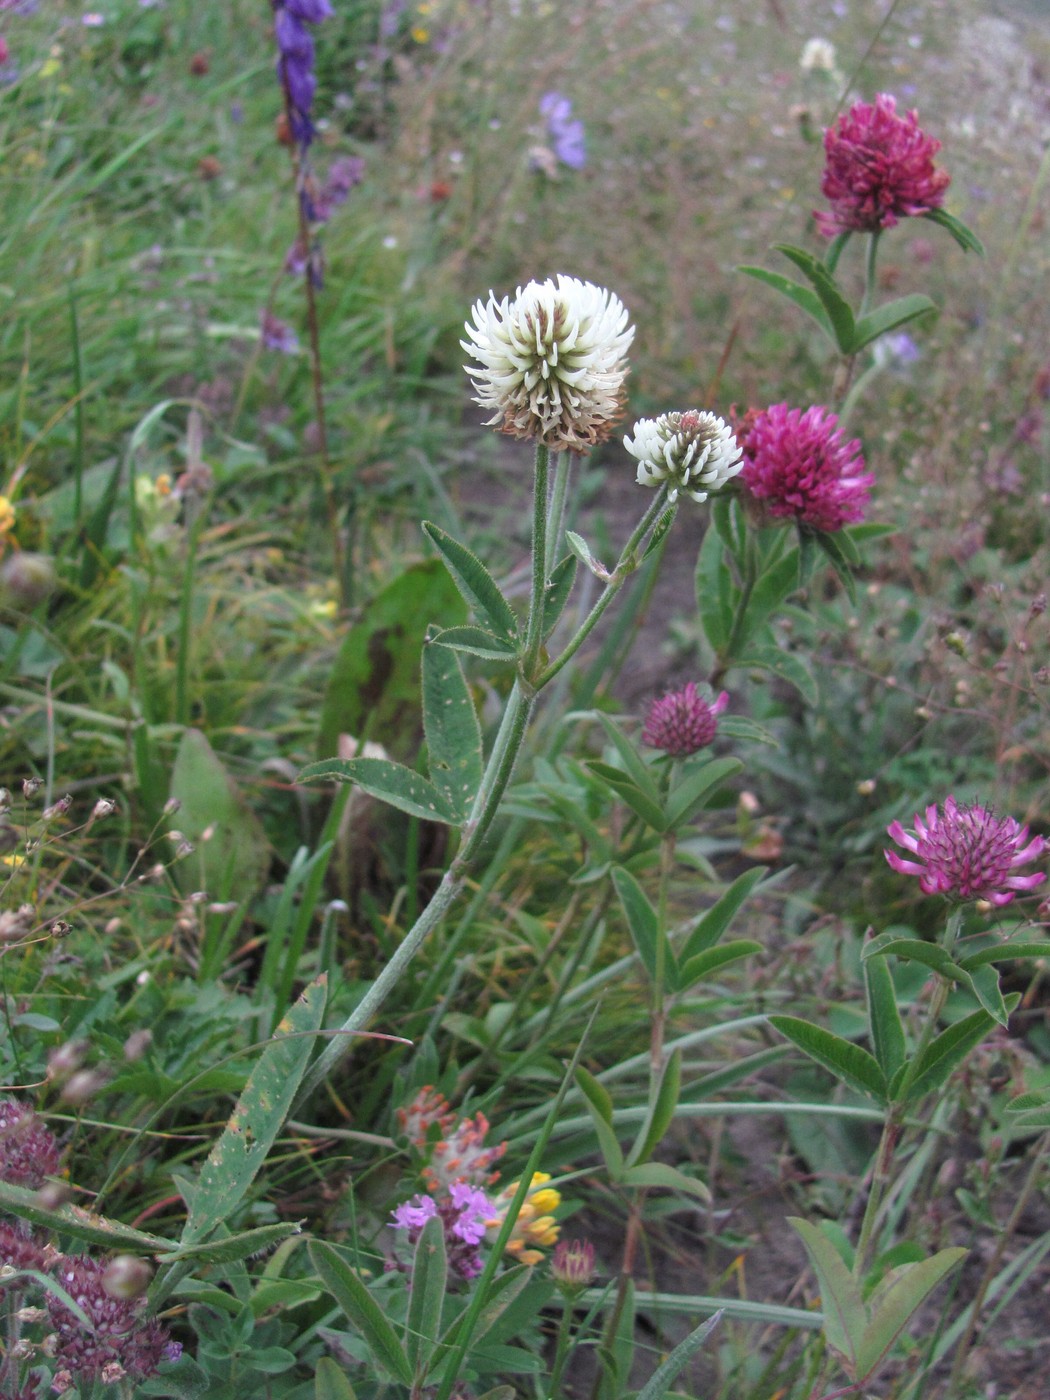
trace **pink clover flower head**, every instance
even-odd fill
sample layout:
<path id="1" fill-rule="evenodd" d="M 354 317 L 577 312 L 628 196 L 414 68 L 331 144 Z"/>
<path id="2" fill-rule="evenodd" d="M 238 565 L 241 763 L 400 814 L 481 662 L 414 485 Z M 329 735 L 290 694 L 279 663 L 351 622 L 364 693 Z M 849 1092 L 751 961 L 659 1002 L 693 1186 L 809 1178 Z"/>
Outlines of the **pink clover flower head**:
<path id="1" fill-rule="evenodd" d="M 418 1195 L 394 1209 L 392 1220 L 395 1227 L 408 1230 L 421 1230 L 428 1219 L 434 1217 L 438 1212 L 436 1203 L 430 1196 Z"/>
<path id="2" fill-rule="evenodd" d="M 467 1244 L 477 1245 L 485 1236 L 487 1220 L 492 1213 L 493 1205 L 484 1192 L 466 1182 L 453 1182 L 448 1190 L 457 1215 L 451 1226 L 452 1233 Z"/>
<path id="3" fill-rule="evenodd" d="M 893 96 L 879 93 L 873 104 L 857 102 L 823 135 L 826 160 L 820 189 L 831 205 L 831 212 L 813 211 L 819 231 L 830 238 L 844 231 L 873 232 L 896 225 L 901 217 L 920 216 L 940 207 L 951 177 L 933 164 L 941 143 L 922 132 L 914 110 L 899 116 Z"/>
<path id="4" fill-rule="evenodd" d="M 889 865 L 898 872 L 917 876 L 925 894 L 940 894 L 957 901 L 984 900 L 999 908 L 1011 903 L 1018 891 L 1029 891 L 1045 880 L 1045 873 L 1015 874 L 1011 872 L 1041 856 L 1048 844 L 1042 836 L 1029 839 L 1029 829 L 1009 817 L 999 818 L 980 804 L 960 805 L 950 795 L 941 807 L 927 806 L 924 818 L 914 815 L 914 832 L 907 831 L 898 820 L 886 829 L 893 840 L 917 859 L 908 859 L 889 849 L 884 852 Z"/>
<path id="5" fill-rule="evenodd" d="M 754 415 L 745 437 L 742 479 L 750 496 L 764 502 L 771 516 L 791 518 L 817 531 L 832 532 L 863 519 L 875 475 L 866 471 L 859 440 L 845 440 L 837 428 L 837 416 L 816 404 L 803 411 L 778 404 Z"/>
<path id="6" fill-rule="evenodd" d="M 90 1319 L 90 1330 L 56 1297 L 48 1293 L 46 1305 L 56 1337 L 55 1357 L 59 1364 L 81 1377 L 102 1377 L 110 1382 L 128 1376 L 142 1380 L 154 1374 L 162 1360 L 176 1360 L 182 1347 L 169 1341 L 167 1330 L 145 1311 L 143 1300 L 118 1299 L 107 1292 L 104 1283 L 107 1265 L 86 1256 L 64 1257 L 55 1270 L 57 1281 Z"/>
<path id="7" fill-rule="evenodd" d="M 695 682 L 688 682 L 681 690 L 668 693 L 652 703 L 642 732 L 642 742 L 650 747 L 661 749 L 671 757 L 686 757 L 711 744 L 717 732 L 717 718 L 728 706 L 729 696 L 724 690 L 712 703 L 700 696 Z"/>
<path id="8" fill-rule="evenodd" d="M 0 1098 L 0 1180 L 34 1190 L 42 1185 L 46 1177 L 57 1173 L 60 1165 L 60 1154 L 56 1138 L 32 1110 L 8 1098 Z"/>

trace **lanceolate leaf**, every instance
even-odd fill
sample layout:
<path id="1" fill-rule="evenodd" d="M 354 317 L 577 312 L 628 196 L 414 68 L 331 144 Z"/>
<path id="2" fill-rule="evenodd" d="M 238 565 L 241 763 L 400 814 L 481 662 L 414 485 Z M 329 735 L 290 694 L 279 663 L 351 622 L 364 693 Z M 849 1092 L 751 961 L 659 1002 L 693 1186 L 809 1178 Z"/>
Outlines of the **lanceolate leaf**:
<path id="1" fill-rule="evenodd" d="M 608 1092 L 591 1073 L 580 1065 L 575 1072 L 576 1083 L 586 1098 L 588 1111 L 592 1121 L 607 1170 L 614 1180 L 619 1180 L 624 1164 L 623 1153 L 613 1127 L 613 1105 Z"/>
<path id="2" fill-rule="evenodd" d="M 501 662 L 512 662 L 518 657 L 515 644 L 482 628 L 468 624 L 447 628 L 433 635 L 430 642 L 485 659 Z"/>
<path id="3" fill-rule="evenodd" d="M 897 1005 L 896 992 L 885 957 L 867 958 L 863 965 L 867 998 L 868 1013 L 875 1056 L 887 1080 L 890 1081 L 904 1062 L 906 1051 L 905 1033 Z"/>
<path id="4" fill-rule="evenodd" d="M 585 765 L 588 771 L 607 785 L 656 832 L 661 833 L 667 828 L 668 823 L 664 812 L 658 802 L 644 791 L 623 771 L 599 760 L 590 760 Z"/>
<path id="5" fill-rule="evenodd" d="M 832 326 L 839 350 L 845 355 L 852 352 L 855 333 L 855 325 L 852 311 L 825 265 L 805 250 L 786 244 L 776 244 L 776 249 L 791 260 L 811 281 Z"/>
<path id="6" fill-rule="evenodd" d="M 752 643 L 747 649 L 745 654 L 735 660 L 734 665 L 745 668 L 751 667 L 768 671 L 787 681 L 797 689 L 808 704 L 815 706 L 819 698 L 816 682 L 806 662 L 796 654 L 784 650 L 774 645 L 756 645 Z"/>
<path id="7" fill-rule="evenodd" d="M 649 1381 L 637 1395 L 636 1400 L 663 1400 L 668 1395 L 669 1387 L 695 1354 L 703 1345 L 721 1320 L 723 1313 L 719 1311 L 697 1327 L 681 1342 L 671 1352 L 653 1374 Z"/>
<path id="8" fill-rule="evenodd" d="M 175 1242 L 134 1228 L 68 1203 L 51 1207 L 40 1204 L 39 1192 L 0 1180 L 0 1208 L 30 1223 L 102 1248 L 121 1252 L 149 1254 L 166 1253 L 176 1248 Z"/>
<path id="9" fill-rule="evenodd" d="M 747 605 L 744 636 L 750 636 L 781 603 L 798 588 L 798 559 L 796 550 L 792 549 L 764 572 L 757 581 Z"/>
<path id="10" fill-rule="evenodd" d="M 447 1256 L 442 1221 L 435 1216 L 426 1221 L 414 1251 L 408 1312 L 404 1340 L 406 1355 L 418 1380 L 425 1378 L 439 1334 L 447 1280 Z"/>
<path id="11" fill-rule="evenodd" d="M 714 946 L 727 930 L 738 912 L 767 872 L 767 868 L 761 866 L 745 872 L 732 883 L 699 921 L 679 951 L 682 963 Z"/>
<path id="12" fill-rule="evenodd" d="M 544 639 L 549 635 L 561 617 L 571 592 L 577 570 L 577 558 L 571 554 L 564 557 L 554 568 L 544 590 L 542 632 Z"/>
<path id="13" fill-rule="evenodd" d="M 687 959 L 680 959 L 676 990 L 687 991 L 700 981 L 734 962 L 761 952 L 762 944 L 749 940 L 737 940 L 715 947 Z"/>
<path id="14" fill-rule="evenodd" d="M 928 312 L 937 310 L 936 305 L 927 295 L 913 294 L 883 305 L 860 319 L 856 325 L 852 351 L 856 352 L 881 336 Z"/>
<path id="15" fill-rule="evenodd" d="M 611 874 L 636 948 L 650 978 L 656 977 L 656 969 L 658 940 L 662 939 L 666 942 L 666 933 L 660 929 L 657 914 L 641 887 L 632 875 L 623 867 L 615 867 Z M 665 948 L 665 959 L 672 954 L 668 944 Z"/>
<path id="16" fill-rule="evenodd" d="M 789 1217 L 788 1222 L 800 1236 L 808 1254 L 820 1287 L 825 1335 L 829 1346 L 841 1357 L 851 1380 L 858 1379 L 857 1355 L 868 1326 L 868 1317 L 858 1285 L 831 1241 L 818 1227 L 800 1218 Z"/>
<path id="17" fill-rule="evenodd" d="M 328 780 L 338 782 L 352 782 L 371 795 L 413 816 L 453 825 L 460 819 L 439 790 L 425 778 L 404 766 L 385 759 L 362 758 L 349 760 L 332 759 L 309 765 L 298 775 L 301 782 Z"/>
<path id="18" fill-rule="evenodd" d="M 857 1349 L 856 1362 L 858 1378 L 865 1379 L 873 1375 L 886 1358 L 897 1340 L 932 1291 L 968 1253 L 965 1248 L 949 1248 L 921 1262 L 909 1263 L 891 1271 L 880 1283 L 869 1301 L 868 1308 L 870 1320 Z"/>
<path id="19" fill-rule="evenodd" d="M 413 1371 L 407 1356 L 390 1323 L 362 1280 L 331 1244 L 315 1239 L 308 1246 L 311 1260 L 318 1275 L 352 1325 L 367 1343 L 377 1367 L 407 1387 L 413 1384 Z"/>
<path id="20" fill-rule="evenodd" d="M 968 226 L 942 208 L 928 210 L 923 217 L 945 228 L 965 251 L 972 251 L 983 257 L 985 250 L 981 241 Z"/>
<path id="21" fill-rule="evenodd" d="M 886 1101 L 886 1079 L 877 1061 L 868 1051 L 827 1030 L 793 1016 L 773 1015 L 768 1018 L 770 1023 L 800 1049 L 850 1086 L 874 1098 L 882 1104 Z"/>
<path id="22" fill-rule="evenodd" d="M 743 766 L 739 759 L 727 758 L 695 761 L 684 766 L 681 779 L 669 794 L 666 813 L 666 823 L 668 830 L 688 821 L 700 810 L 709 794 L 726 780 L 741 770 Z"/>
<path id="23" fill-rule="evenodd" d="M 1000 943 L 981 949 L 967 957 L 959 960 L 959 965 L 967 971 L 972 972 L 976 969 L 987 965 L 1014 960 L 1050 958 L 1050 941 L 1020 941 Z"/>
<path id="24" fill-rule="evenodd" d="M 920 1059 L 908 1095 L 908 1100 L 912 1101 L 939 1088 L 966 1056 L 996 1024 L 995 1019 L 982 1009 L 973 1013 L 951 1026 L 932 1041 Z M 1007 1013 L 1011 1012 L 1021 998 L 1017 993 L 1005 999 Z"/>
<path id="25" fill-rule="evenodd" d="M 764 283 L 785 296 L 809 315 L 833 342 L 835 338 L 831 322 L 819 298 L 814 291 L 793 281 L 785 276 L 758 266 L 748 265 L 738 265 L 736 270 Z"/>
<path id="26" fill-rule="evenodd" d="M 449 810 L 461 821 L 466 817 L 480 785 L 482 773 L 482 744 L 480 727 L 472 698 L 457 654 L 450 649 L 427 641 L 422 658 L 423 717 L 431 780 Z"/>
<path id="27" fill-rule="evenodd" d="M 512 642 L 517 640 L 517 620 L 513 610 L 484 565 L 470 550 L 431 522 L 423 522 L 423 531 L 439 551 L 447 569 L 464 599 L 475 611 L 480 621 L 499 637 Z"/>
<path id="28" fill-rule="evenodd" d="M 709 645 L 717 655 L 723 654 L 730 638 L 733 616 L 732 584 L 729 569 L 723 562 L 723 543 L 716 530 L 708 528 L 704 536 L 698 556 L 696 575 L 696 594 L 701 623 Z"/>
<path id="29" fill-rule="evenodd" d="M 652 770 L 640 756 L 636 744 L 626 737 L 609 716 L 600 711 L 595 711 L 593 716 L 598 719 L 609 741 L 616 749 L 628 773 L 638 787 L 655 802 L 658 800 L 658 791 Z"/>
<path id="30" fill-rule="evenodd" d="M 647 1162 L 662 1139 L 673 1119 L 680 1092 L 681 1082 L 681 1049 L 676 1049 L 665 1064 L 659 1085 L 648 1106 L 648 1111 L 635 1143 L 627 1157 L 628 1167 Z"/>

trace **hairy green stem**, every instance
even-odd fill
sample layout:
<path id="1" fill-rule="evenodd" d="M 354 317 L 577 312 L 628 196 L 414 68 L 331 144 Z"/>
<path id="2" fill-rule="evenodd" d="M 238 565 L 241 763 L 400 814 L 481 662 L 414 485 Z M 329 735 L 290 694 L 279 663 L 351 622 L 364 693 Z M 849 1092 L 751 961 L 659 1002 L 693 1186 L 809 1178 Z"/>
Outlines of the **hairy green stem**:
<path id="1" fill-rule="evenodd" d="M 541 442 L 537 442 L 535 458 L 533 514 L 531 591 L 524 650 L 521 665 L 521 673 L 530 686 L 533 682 L 542 641 L 543 605 L 547 575 L 547 541 L 549 478 L 549 449 Z"/>

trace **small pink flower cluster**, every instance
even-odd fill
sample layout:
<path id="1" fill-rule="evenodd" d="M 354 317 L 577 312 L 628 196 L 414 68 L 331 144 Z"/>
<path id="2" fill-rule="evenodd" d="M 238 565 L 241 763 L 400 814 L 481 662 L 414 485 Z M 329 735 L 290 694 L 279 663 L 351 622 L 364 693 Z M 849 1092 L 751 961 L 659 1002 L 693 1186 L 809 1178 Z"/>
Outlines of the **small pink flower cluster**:
<path id="1" fill-rule="evenodd" d="M 1012 902 L 1017 892 L 1027 892 L 1045 881 L 1046 873 L 1014 874 L 1016 868 L 1040 857 L 1048 847 L 1045 837 L 1029 837 L 1029 829 L 1010 817 L 1000 818 L 978 803 L 959 805 L 951 795 L 940 809 L 935 805 L 927 806 L 924 818 L 914 815 L 914 832 L 909 832 L 896 820 L 886 829 L 890 837 L 917 859 L 908 859 L 889 849 L 884 852 L 888 863 L 896 871 L 918 877 L 920 887 L 925 894 L 941 894 L 955 901 L 983 900 L 999 908 Z"/>
<path id="2" fill-rule="evenodd" d="M 941 206 L 951 176 L 935 167 L 933 159 L 942 144 L 921 131 L 915 110 L 899 116 L 893 96 L 879 93 L 873 104 L 858 102 L 824 133 L 826 162 L 820 189 L 831 205 L 831 212 L 813 212 L 820 232 L 829 238 L 843 231 L 874 232 L 895 226 L 901 217 L 920 216 Z"/>
<path id="3" fill-rule="evenodd" d="M 650 747 L 661 749 L 671 757 L 686 757 L 711 744 L 716 735 L 718 717 L 728 705 L 729 697 L 724 691 L 711 703 L 700 696 L 695 682 L 688 682 L 681 690 L 668 693 L 652 703 L 642 732 L 642 742 Z"/>
<path id="4" fill-rule="evenodd" d="M 837 417 L 821 406 L 812 406 L 804 411 L 778 403 L 763 411 L 750 411 L 735 428 L 745 456 L 741 478 L 747 493 L 775 518 L 791 518 L 815 531 L 834 532 L 863 519 L 875 475 L 866 471 L 859 440 L 846 441 L 837 429 Z"/>

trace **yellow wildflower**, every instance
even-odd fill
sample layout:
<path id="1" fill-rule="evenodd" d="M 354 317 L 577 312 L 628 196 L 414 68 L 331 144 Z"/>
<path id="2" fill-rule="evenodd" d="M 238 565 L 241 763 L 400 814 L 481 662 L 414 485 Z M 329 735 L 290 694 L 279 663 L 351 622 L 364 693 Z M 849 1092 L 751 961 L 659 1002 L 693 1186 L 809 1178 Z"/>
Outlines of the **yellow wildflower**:
<path id="1" fill-rule="evenodd" d="M 0 495 L 0 536 L 8 534 L 14 527 L 16 518 L 14 506 L 6 496 Z"/>
<path id="2" fill-rule="evenodd" d="M 557 1190 L 546 1185 L 551 1179 L 549 1173 L 534 1173 L 525 1199 L 514 1224 L 505 1250 L 522 1262 L 533 1266 L 545 1257 L 536 1246 L 548 1248 L 554 1245 L 559 1235 L 559 1227 L 552 1214 L 560 1205 L 561 1197 Z M 514 1181 L 493 1199 L 495 1215 L 486 1222 L 490 1241 L 494 1240 L 506 1217 L 508 1209 L 520 1183 Z"/>

